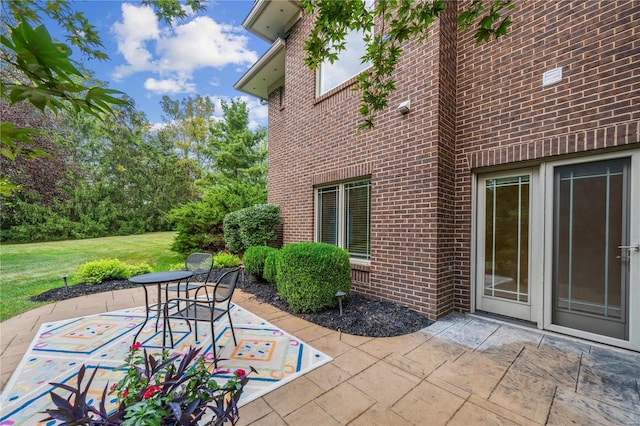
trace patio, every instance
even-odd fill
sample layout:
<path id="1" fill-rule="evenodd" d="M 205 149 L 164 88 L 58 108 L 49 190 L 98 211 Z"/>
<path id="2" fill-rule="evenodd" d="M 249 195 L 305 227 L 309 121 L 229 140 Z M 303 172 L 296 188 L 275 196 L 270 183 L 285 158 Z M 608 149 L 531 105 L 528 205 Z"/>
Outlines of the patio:
<path id="1" fill-rule="evenodd" d="M 350 425 L 494 424 L 498 423 L 533 424 L 640 424 L 640 354 L 476 317 L 454 314 L 419 332 L 392 338 L 370 338 L 341 334 L 310 323 L 255 300 L 238 290 L 234 296 L 235 303 L 335 359 L 242 407 L 240 424 L 294 424 Z M 93 295 L 59 302 L 24 313 L 1 324 L 1 383 L 3 389 L 26 352 L 41 323 L 141 306 L 145 303 L 142 288 Z"/>

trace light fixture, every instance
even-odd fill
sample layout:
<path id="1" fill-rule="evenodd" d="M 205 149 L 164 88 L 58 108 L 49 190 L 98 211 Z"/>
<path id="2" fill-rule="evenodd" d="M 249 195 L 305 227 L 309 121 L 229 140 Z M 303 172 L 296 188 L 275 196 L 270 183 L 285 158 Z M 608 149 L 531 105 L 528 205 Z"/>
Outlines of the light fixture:
<path id="1" fill-rule="evenodd" d="M 339 304 L 339 313 L 341 317 L 343 313 L 342 305 L 342 301 L 346 293 L 342 291 L 337 291 L 335 295 L 335 296 L 338 300 Z"/>
<path id="2" fill-rule="evenodd" d="M 405 115 L 410 112 L 410 104 L 411 106 L 410 100 L 407 100 L 400 103 L 397 109 L 397 111 L 404 115 Z"/>

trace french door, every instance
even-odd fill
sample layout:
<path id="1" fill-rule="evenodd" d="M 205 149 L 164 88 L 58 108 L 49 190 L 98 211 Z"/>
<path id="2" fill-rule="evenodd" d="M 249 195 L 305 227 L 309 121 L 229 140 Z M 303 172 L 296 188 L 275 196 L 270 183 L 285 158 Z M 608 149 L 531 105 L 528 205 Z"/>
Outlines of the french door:
<path id="1" fill-rule="evenodd" d="M 638 245 L 631 240 L 632 221 L 631 158 L 620 158 L 610 160 L 555 167 L 553 171 L 553 187 L 552 324 L 622 340 L 629 340 L 629 303 L 632 263 L 640 259 L 635 259 Z M 635 212 L 635 221 L 640 221 L 640 212 Z"/>
<path id="2" fill-rule="evenodd" d="M 640 149 L 620 153 L 543 163 L 533 168 L 479 175 L 476 182 L 475 226 L 475 309 L 533 322 L 542 328 L 632 349 L 640 350 Z"/>
<path id="3" fill-rule="evenodd" d="M 536 273 L 532 266 L 532 230 L 536 225 L 535 217 L 531 214 L 536 209 L 537 198 L 532 190 L 538 183 L 536 170 L 521 170 L 514 172 L 487 176 L 479 178 L 478 195 L 478 220 L 476 225 L 478 232 L 478 245 L 476 309 L 529 321 L 533 320 L 536 293 L 532 284 L 535 280 Z"/>

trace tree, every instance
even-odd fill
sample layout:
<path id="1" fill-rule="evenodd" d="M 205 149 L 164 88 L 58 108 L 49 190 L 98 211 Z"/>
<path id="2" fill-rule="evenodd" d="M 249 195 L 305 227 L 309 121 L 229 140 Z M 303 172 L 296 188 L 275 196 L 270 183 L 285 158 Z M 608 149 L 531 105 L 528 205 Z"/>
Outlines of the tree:
<path id="1" fill-rule="evenodd" d="M 388 106 L 388 97 L 396 88 L 393 75 L 403 50 L 402 44 L 411 38 L 426 39 L 431 26 L 444 11 L 447 0 L 427 0 L 423 1 L 405 0 L 354 0 L 346 1 L 324 0 L 300 0 L 306 12 L 315 17 L 314 25 L 305 44 L 305 64 L 313 70 L 326 61 L 333 63 L 338 57 L 338 53 L 346 49 L 345 41 L 348 33 L 356 31 L 364 34 L 367 53 L 361 58 L 363 63 L 367 62 L 371 63 L 371 70 L 358 74 L 356 88 L 362 91 L 360 110 L 363 120 L 360 129 L 372 128 L 377 114 Z M 514 9 L 516 0 L 471 0 L 468 6 L 458 15 L 458 23 L 461 29 L 467 29 L 475 25 L 475 37 L 477 42 L 482 42 L 505 35 L 511 22 L 508 12 Z"/>
<path id="2" fill-rule="evenodd" d="M 266 131 L 262 127 L 254 131 L 249 130 L 249 117 L 246 103 L 239 100 L 233 100 L 229 103 L 222 102 L 223 120 L 214 123 L 211 127 L 211 133 L 208 146 L 208 153 L 211 159 L 213 172 L 208 176 L 208 180 L 215 184 L 223 183 L 228 180 L 239 182 L 266 188 L 267 157 L 266 138 Z"/>
<path id="3" fill-rule="evenodd" d="M 111 218 L 107 226 L 110 233 L 127 234 L 167 229 L 166 213 L 178 203 L 187 202 L 193 198 L 192 180 L 200 175 L 193 172 L 193 160 L 183 160 L 176 154 L 173 140 L 168 138 L 161 132 L 156 134 L 149 132 L 150 125 L 145 115 L 135 109 L 134 100 L 129 100 L 127 105 L 114 108 L 112 119 L 104 122 L 87 115 L 79 116 L 76 125 L 76 149 L 79 163 L 83 164 L 88 193 L 99 193 L 102 200 L 108 200 L 113 209 L 107 216 Z M 102 216 L 94 218 L 98 221 L 106 219 Z"/>
<path id="4" fill-rule="evenodd" d="M 21 102 L 28 102 L 43 112 L 47 109 L 54 113 L 65 110 L 77 112 L 82 111 L 101 117 L 112 112 L 112 107 L 126 103 L 120 96 L 124 94 L 101 85 L 91 86 L 83 83 L 84 75 L 71 60 L 71 48 L 66 44 L 53 40 L 45 26 L 41 24 L 34 26 L 46 16 L 66 30 L 66 40 L 70 45 L 78 48 L 83 55 L 90 58 L 107 59 L 107 55 L 102 50 L 102 44 L 94 26 L 90 24 L 83 14 L 72 9 L 68 0 L 54 0 L 43 2 L 36 0 L 2 1 L 4 27 L 0 39 L 0 55 L 3 62 L 12 73 L 3 72 L 0 96 L 12 105 Z M 0 141 L 2 145 L 2 155 L 10 159 L 26 152 L 24 146 L 34 144 L 33 138 L 39 134 L 34 127 L 17 127 L 12 123 L 3 120 L 0 124 Z M 153 6 L 157 15 L 166 21 L 183 18 L 189 14 L 178 0 L 143 0 L 143 4 Z M 185 4 L 195 11 L 205 9 L 205 0 L 187 0 Z M 8 183 L 3 179 L 2 184 Z"/>
<path id="5" fill-rule="evenodd" d="M 248 111 L 244 102 L 235 100 L 230 103 L 223 103 L 224 118 L 211 126 L 207 155 L 211 162 L 211 171 L 205 175 L 199 184 L 203 191 L 201 200 L 187 203 L 171 211 L 170 217 L 176 225 L 177 235 L 171 249 L 184 254 L 197 250 L 217 251 L 225 248 L 223 236 L 223 219 L 228 213 L 257 204 L 266 203 L 266 164 L 265 129 L 248 130 Z"/>
<path id="6" fill-rule="evenodd" d="M 210 98 L 206 96 L 196 95 L 194 98 L 188 97 L 181 100 L 173 100 L 167 96 L 163 96 L 161 103 L 162 110 L 166 114 L 162 119 L 169 123 L 165 131 L 173 134 L 177 147 L 182 153 L 183 159 L 194 158 L 201 166 L 206 167 L 206 142 L 209 135 L 209 127 L 213 124 L 215 120 L 213 116 L 214 110 L 214 105 Z"/>

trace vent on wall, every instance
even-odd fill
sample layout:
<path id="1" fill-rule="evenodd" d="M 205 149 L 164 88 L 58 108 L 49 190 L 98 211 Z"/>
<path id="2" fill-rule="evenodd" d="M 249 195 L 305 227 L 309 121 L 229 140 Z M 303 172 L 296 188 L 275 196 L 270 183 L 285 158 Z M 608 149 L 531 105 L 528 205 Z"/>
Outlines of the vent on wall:
<path id="1" fill-rule="evenodd" d="M 562 79 L 562 68 L 560 67 L 561 68 L 556 68 L 545 72 L 543 73 L 542 84 L 543 87 L 555 84 L 561 81 Z"/>

